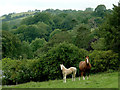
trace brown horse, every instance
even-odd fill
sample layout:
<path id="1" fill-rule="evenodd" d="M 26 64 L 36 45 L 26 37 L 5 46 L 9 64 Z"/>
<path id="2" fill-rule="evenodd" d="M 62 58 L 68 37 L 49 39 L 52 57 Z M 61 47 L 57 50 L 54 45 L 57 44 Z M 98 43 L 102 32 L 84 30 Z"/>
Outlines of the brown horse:
<path id="1" fill-rule="evenodd" d="M 83 76 L 83 80 L 85 80 L 86 72 L 87 74 L 87 78 L 88 80 L 90 69 L 91 69 L 91 65 L 89 61 L 89 56 L 86 56 L 85 61 L 81 61 L 79 64 L 79 79 L 80 81 L 80 77 Z M 80 76 L 80 74 L 81 74 L 81 75 Z"/>

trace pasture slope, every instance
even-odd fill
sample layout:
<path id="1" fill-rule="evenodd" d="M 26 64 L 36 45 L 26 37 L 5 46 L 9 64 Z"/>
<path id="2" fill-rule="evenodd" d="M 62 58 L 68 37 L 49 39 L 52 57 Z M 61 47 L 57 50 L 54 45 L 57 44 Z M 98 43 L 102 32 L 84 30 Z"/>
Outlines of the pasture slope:
<path id="1" fill-rule="evenodd" d="M 105 73 L 101 73 L 90 75 L 90 76 L 89 80 L 85 79 L 87 80 L 82 80 L 82 78 L 81 78 L 80 82 L 78 77 L 77 76 L 76 81 L 72 81 L 72 80 L 71 78 L 67 78 L 67 82 L 65 83 L 63 83 L 63 80 L 52 80 L 41 82 L 32 82 L 32 81 L 27 83 L 15 85 L 7 86 L 3 86 L 3 88 L 118 88 L 118 72 L 114 72 L 110 73 L 104 72 Z"/>

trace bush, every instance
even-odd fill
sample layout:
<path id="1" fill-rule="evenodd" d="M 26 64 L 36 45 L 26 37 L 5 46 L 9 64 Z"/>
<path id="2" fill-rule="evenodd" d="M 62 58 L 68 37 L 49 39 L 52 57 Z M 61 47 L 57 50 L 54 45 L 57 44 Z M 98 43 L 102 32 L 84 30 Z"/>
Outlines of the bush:
<path id="1" fill-rule="evenodd" d="M 106 51 L 100 51 L 94 50 L 93 52 L 89 54 L 90 58 L 91 61 L 90 61 L 92 65 L 92 69 L 91 69 L 93 73 L 101 72 L 109 70 L 113 69 L 111 70 L 118 70 L 118 66 L 119 66 L 118 62 L 119 62 L 118 58 L 118 54 L 113 52 L 113 51 L 110 50 Z"/>
<path id="2" fill-rule="evenodd" d="M 2 64 L 3 68 L 2 66 L 3 74 L 2 84 L 6 85 L 11 84 L 15 84 L 27 82 L 31 80 L 32 78 L 31 74 L 32 75 L 33 74 L 32 67 L 32 63 L 36 61 L 32 60 L 21 60 L 23 61 L 17 60 L 12 60 L 9 58 L 6 58 L 2 59 Z"/>

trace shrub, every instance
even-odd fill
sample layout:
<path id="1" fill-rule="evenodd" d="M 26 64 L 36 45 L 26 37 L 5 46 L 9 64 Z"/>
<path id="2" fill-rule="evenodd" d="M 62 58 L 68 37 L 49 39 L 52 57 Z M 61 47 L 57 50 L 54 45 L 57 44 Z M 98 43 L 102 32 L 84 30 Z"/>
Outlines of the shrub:
<path id="1" fill-rule="evenodd" d="M 119 62 L 118 58 L 118 54 L 113 52 L 113 51 L 110 50 L 106 51 L 100 51 L 94 50 L 93 52 L 89 54 L 92 66 L 92 72 L 94 73 L 106 71 L 110 69 L 117 70 L 118 70 L 118 65 L 119 67 L 118 62 Z"/>
<path id="2" fill-rule="evenodd" d="M 8 85 L 6 84 L 14 84 L 27 82 L 31 80 L 32 78 L 31 79 L 32 76 L 31 75 L 33 74 L 32 67 L 32 62 L 33 64 L 34 60 L 21 60 L 23 61 L 17 60 L 13 60 L 9 58 L 6 58 L 2 59 L 2 64 L 3 68 L 2 66 L 3 74 L 2 84 Z"/>

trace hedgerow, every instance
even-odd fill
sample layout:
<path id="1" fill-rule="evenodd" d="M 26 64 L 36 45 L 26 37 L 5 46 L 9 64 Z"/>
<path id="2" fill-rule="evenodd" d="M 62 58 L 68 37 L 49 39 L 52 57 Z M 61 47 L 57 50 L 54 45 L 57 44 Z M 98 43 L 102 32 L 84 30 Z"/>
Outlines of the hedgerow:
<path id="1" fill-rule="evenodd" d="M 64 64 L 66 68 L 68 68 L 72 66 L 77 67 L 77 71 L 80 71 L 78 70 L 80 60 L 81 61 L 84 60 L 86 55 L 89 55 L 90 62 L 92 66 L 91 71 L 91 73 L 103 72 L 109 70 L 109 69 L 114 70 L 118 70 L 118 62 L 119 62 L 118 58 L 118 54 L 113 52 L 114 51 L 108 50 L 110 51 L 100 51 L 94 50 L 93 52 L 89 52 L 83 49 L 79 49 L 79 48 L 72 44 L 66 43 L 64 42 L 54 47 L 48 51 L 48 52 L 38 59 L 30 60 L 13 60 L 9 58 L 6 58 L 2 59 L 2 65 L 3 75 L 2 84 L 6 85 L 11 84 L 16 84 L 23 83 L 31 81 L 41 81 L 58 79 L 62 79 L 62 73 L 60 68 L 60 64 Z M 78 76 L 78 73 L 77 74 Z"/>

